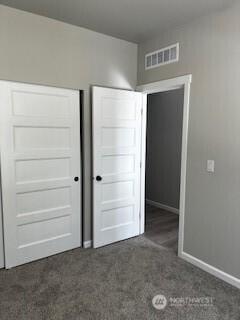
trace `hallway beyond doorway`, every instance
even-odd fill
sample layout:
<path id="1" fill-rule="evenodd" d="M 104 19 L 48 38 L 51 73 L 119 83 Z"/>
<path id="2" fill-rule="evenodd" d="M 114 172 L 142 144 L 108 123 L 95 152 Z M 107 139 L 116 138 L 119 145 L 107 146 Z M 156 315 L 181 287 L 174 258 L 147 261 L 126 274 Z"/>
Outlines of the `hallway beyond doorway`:
<path id="1" fill-rule="evenodd" d="M 174 251 L 177 255 L 178 245 L 178 235 L 179 217 L 177 214 L 146 204 L 145 232 L 144 236 L 148 239 L 164 247 Z"/>

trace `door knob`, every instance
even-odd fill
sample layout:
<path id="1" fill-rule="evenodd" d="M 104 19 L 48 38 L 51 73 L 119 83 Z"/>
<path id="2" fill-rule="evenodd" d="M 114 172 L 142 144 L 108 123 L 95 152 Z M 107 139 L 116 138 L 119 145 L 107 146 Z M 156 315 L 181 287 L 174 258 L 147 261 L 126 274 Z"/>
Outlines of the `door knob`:
<path id="1" fill-rule="evenodd" d="M 96 175 L 96 180 L 99 181 L 103 180 L 102 179 L 102 177 L 98 175 L 97 177 Z"/>
<path id="2" fill-rule="evenodd" d="M 76 181 L 76 183 L 79 179 L 79 177 L 74 177 L 74 181 Z"/>

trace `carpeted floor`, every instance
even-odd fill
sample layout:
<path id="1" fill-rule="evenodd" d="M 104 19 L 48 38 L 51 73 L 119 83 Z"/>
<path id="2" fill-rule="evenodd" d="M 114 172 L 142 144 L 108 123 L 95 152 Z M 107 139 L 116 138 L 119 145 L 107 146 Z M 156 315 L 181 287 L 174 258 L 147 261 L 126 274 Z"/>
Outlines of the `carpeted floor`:
<path id="1" fill-rule="evenodd" d="M 78 249 L 9 270 L 0 270 L 0 320 L 76 320 L 80 319 L 103 320 L 150 320 L 154 319 L 173 320 L 211 320 L 215 319 L 234 320 L 240 319 L 240 291 L 178 258 L 173 251 L 165 249 L 142 236 L 118 243 L 99 249 Z M 164 294 L 168 300 L 171 297 L 213 297 L 213 306 L 199 307 L 181 306 L 177 307 L 168 305 L 164 310 L 155 310 L 152 305 L 152 298 L 158 294 Z"/>
<path id="2" fill-rule="evenodd" d="M 164 247 L 174 251 L 177 255 L 178 247 L 178 239 L 179 219 L 179 215 L 147 204 L 145 212 L 146 212 L 145 217 L 145 237 Z"/>

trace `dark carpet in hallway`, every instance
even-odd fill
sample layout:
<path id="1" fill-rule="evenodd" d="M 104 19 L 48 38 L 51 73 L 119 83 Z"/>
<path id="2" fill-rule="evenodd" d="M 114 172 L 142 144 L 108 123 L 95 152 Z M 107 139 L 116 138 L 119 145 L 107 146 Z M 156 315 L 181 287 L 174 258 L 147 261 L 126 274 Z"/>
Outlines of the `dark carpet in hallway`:
<path id="1" fill-rule="evenodd" d="M 0 270 L 0 320 L 116 320 L 152 320 L 156 319 L 169 320 L 211 320 L 215 319 L 234 320 L 240 319 L 240 291 L 178 258 L 173 251 L 164 248 L 143 237 L 138 237 L 98 249 L 77 249 L 9 270 Z M 152 298 L 158 294 L 163 294 L 168 298 L 173 297 L 213 297 L 213 305 L 204 307 L 180 306 L 176 307 L 168 305 L 164 310 L 155 310 L 152 305 Z"/>

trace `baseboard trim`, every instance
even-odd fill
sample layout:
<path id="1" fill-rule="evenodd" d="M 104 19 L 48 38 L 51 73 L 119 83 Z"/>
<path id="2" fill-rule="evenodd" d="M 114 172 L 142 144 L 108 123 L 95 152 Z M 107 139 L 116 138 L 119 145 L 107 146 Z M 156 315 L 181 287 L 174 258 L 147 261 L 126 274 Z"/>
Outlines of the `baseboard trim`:
<path id="1" fill-rule="evenodd" d="M 172 212 L 176 214 L 179 214 L 179 209 L 169 206 L 162 204 L 158 202 L 147 199 L 146 198 L 146 203 L 148 204 L 156 207 L 159 208 L 166 210 L 170 212 Z"/>
<path id="2" fill-rule="evenodd" d="M 195 257 L 185 252 L 179 253 L 179 257 L 197 267 L 222 280 L 226 282 L 239 289 L 240 289 L 240 279 L 237 278 L 227 273 L 226 273 L 219 269 L 214 267 Z M 85 249 L 93 247 L 92 246 L 92 240 L 88 240 L 90 241 L 85 241 L 83 242 L 83 246 Z"/>
<path id="3" fill-rule="evenodd" d="M 186 261 L 215 276 L 237 288 L 240 289 L 240 279 L 239 279 L 212 266 L 193 256 L 185 252 L 183 252 L 178 256 L 181 258 Z"/>
<path id="4" fill-rule="evenodd" d="M 83 242 L 83 246 L 85 249 L 93 247 L 92 246 L 92 242 L 90 239 L 89 241 L 85 241 Z"/>

